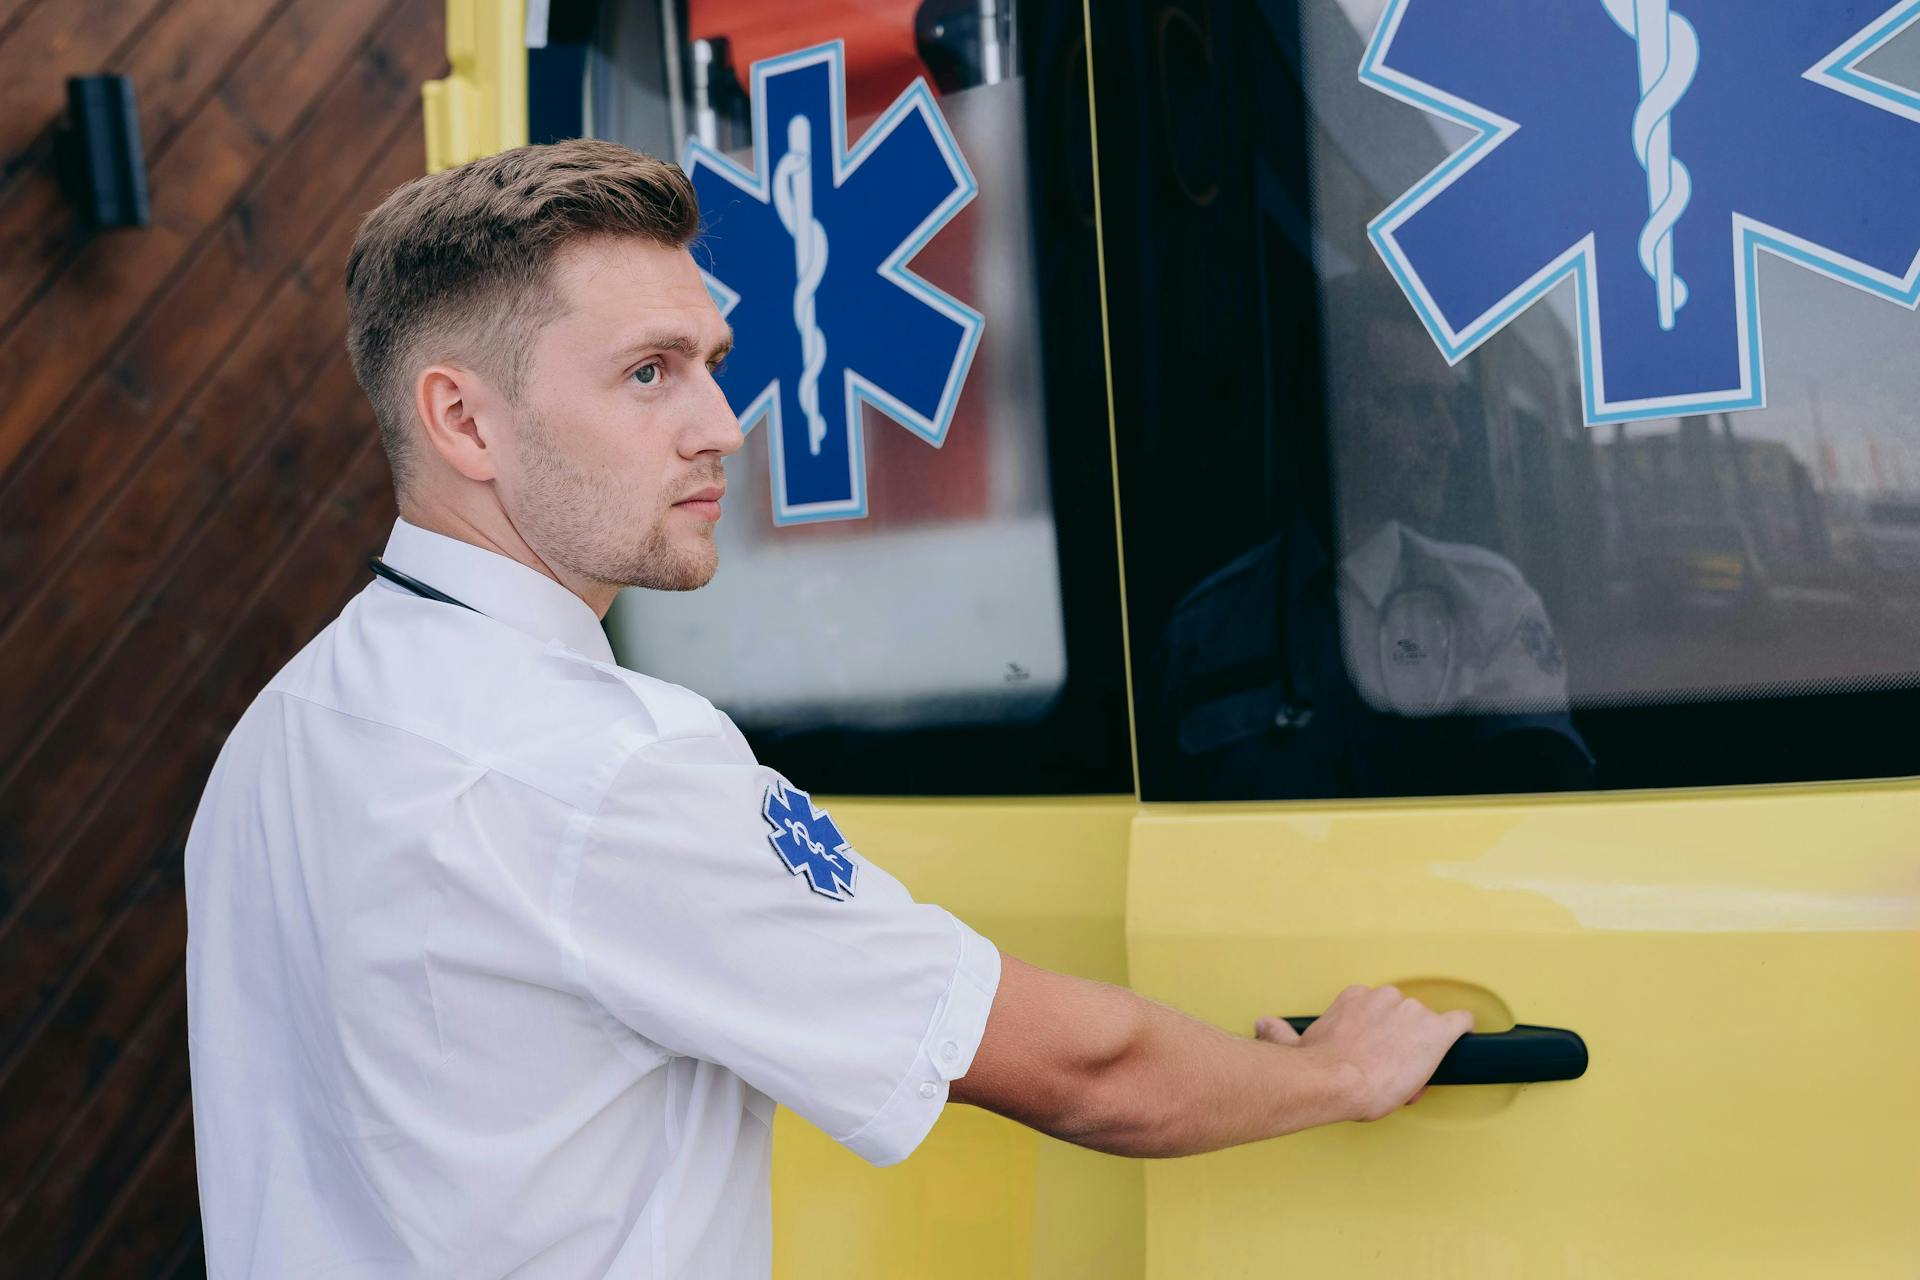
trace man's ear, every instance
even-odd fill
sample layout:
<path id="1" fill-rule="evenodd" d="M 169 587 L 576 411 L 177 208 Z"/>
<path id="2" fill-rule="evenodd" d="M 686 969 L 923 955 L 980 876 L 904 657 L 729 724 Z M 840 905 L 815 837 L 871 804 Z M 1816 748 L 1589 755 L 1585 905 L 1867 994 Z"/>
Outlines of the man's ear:
<path id="1" fill-rule="evenodd" d="M 435 364 L 422 370 L 415 382 L 415 409 L 428 445 L 460 475 L 477 483 L 496 480 L 502 440 L 497 430 L 501 407 L 499 394 L 478 372 L 452 364 Z"/>

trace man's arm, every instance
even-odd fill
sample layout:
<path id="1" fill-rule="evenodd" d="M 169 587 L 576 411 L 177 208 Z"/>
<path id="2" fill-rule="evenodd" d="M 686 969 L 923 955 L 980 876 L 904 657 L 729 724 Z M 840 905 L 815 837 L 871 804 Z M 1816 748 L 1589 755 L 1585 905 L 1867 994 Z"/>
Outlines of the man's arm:
<path id="1" fill-rule="evenodd" d="M 1473 1024 L 1469 1012 L 1434 1013 L 1392 988 L 1348 987 L 1301 1038 L 1280 1019 L 1263 1020 L 1258 1038 L 1239 1038 L 1119 988 L 1042 970 L 1003 955 L 1001 979 L 979 1048 L 966 1075 L 952 1084 L 950 1099 L 991 1110 L 1061 1139 L 1109 1153 L 1136 1156 L 1176 1156 L 1200 1153 L 1344 1120 L 1377 1120 L 1417 1097 L 1445 1052 Z"/>

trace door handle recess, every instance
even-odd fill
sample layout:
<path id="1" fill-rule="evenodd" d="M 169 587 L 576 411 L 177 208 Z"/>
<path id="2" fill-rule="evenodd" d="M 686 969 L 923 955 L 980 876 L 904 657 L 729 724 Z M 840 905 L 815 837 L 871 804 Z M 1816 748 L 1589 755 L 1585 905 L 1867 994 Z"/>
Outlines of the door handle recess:
<path id="1" fill-rule="evenodd" d="M 1461 1037 L 1443 1058 L 1428 1083 L 1438 1085 L 1483 1085 L 1525 1083 L 1579 1079 L 1585 1072 L 1589 1062 L 1587 1048 L 1581 1037 L 1570 1030 L 1518 1024 L 1510 1030 L 1497 1033 L 1469 1033 Z M 1290 1017 L 1285 1020 L 1302 1034 L 1317 1019 L 1313 1017 Z"/>

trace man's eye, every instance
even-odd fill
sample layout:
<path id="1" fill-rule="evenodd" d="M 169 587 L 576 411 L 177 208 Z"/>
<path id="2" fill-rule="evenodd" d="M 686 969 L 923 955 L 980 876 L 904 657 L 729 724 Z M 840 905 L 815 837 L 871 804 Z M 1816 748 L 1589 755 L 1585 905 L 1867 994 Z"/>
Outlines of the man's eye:
<path id="1" fill-rule="evenodd" d="M 660 366 L 656 363 L 648 363 L 635 370 L 632 377 L 639 385 L 646 386 L 656 385 L 661 371 Z"/>

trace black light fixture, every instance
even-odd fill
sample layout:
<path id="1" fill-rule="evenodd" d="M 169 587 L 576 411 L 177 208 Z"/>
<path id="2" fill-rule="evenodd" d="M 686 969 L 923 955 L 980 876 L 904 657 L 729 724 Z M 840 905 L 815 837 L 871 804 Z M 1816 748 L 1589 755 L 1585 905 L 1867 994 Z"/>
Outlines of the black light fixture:
<path id="1" fill-rule="evenodd" d="M 151 223 L 151 207 L 133 84 L 127 76 L 100 75 L 68 78 L 68 120 L 58 139 L 64 182 L 82 217 L 98 228 L 145 227 Z"/>

